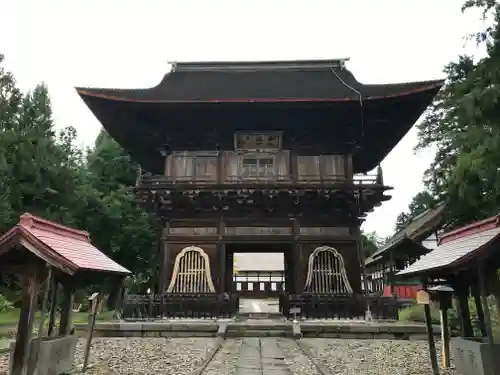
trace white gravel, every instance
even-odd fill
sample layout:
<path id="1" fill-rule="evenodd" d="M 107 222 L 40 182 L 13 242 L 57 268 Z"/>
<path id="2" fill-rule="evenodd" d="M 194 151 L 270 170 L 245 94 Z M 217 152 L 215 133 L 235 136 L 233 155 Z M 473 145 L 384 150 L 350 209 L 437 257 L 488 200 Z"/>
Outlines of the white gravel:
<path id="1" fill-rule="evenodd" d="M 159 374 L 172 375 L 188 374 L 196 369 L 204 360 L 208 350 L 216 344 L 216 338 L 123 338 L 119 339 L 97 339 L 93 341 L 89 363 L 94 366 L 85 373 L 89 375 L 133 375 L 155 375 Z M 83 363 L 83 353 L 85 340 L 79 340 L 75 360 L 76 365 Z"/>
<path id="2" fill-rule="evenodd" d="M 302 339 L 312 350 L 318 360 L 330 370 L 332 374 L 355 375 L 432 375 L 428 344 L 424 341 L 382 340 L 329 339 L 315 338 L 313 339 Z M 440 345 L 436 341 L 438 365 L 441 375 L 457 375 L 454 369 L 441 369 L 441 362 Z"/>
<path id="3" fill-rule="evenodd" d="M 216 344 L 216 338 L 137 338 L 103 339 L 94 339 L 91 351 L 90 363 L 92 367 L 87 371 L 87 375 L 187 375 L 201 365 L 209 349 Z M 341 375 L 432 375 L 427 344 L 425 341 L 332 339 L 314 338 L 301 340 L 310 347 L 316 358 L 330 370 L 332 374 Z M 227 339 L 207 369 L 207 375 L 234 375 L 238 357 L 245 338 Z M 294 375 L 318 375 L 317 371 L 309 359 L 302 353 L 293 340 L 268 338 L 264 338 L 260 340 L 277 340 L 278 347 L 282 352 L 288 365 Z M 74 365 L 82 364 L 85 340 L 81 339 L 78 344 Z M 9 354 L 0 354 L 0 374 L 7 373 Z M 444 375 L 459 375 L 453 370 L 444 370 L 440 368 L 440 373 Z M 441 358 L 438 351 L 438 365 L 441 367 Z M 439 352 L 440 347 L 436 342 Z"/>

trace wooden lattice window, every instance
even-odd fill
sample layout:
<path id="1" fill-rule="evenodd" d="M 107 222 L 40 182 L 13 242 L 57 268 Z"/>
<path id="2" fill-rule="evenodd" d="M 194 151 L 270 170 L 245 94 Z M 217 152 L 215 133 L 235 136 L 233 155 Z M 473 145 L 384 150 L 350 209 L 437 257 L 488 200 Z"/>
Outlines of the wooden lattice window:
<path id="1" fill-rule="evenodd" d="M 263 177 L 272 177 L 276 175 L 274 159 L 272 156 L 244 155 L 242 159 L 241 171 L 241 175 L 248 178 Z"/>

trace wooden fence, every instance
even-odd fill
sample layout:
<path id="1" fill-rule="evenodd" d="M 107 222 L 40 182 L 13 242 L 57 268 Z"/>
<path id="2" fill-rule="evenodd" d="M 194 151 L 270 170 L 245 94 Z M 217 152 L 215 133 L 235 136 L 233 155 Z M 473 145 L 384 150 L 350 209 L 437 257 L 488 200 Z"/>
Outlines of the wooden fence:
<path id="1" fill-rule="evenodd" d="M 123 318 L 133 320 L 159 319 L 164 318 L 172 319 L 179 318 L 205 319 L 232 318 L 239 310 L 239 298 L 237 294 L 217 294 L 213 293 L 197 294 L 179 294 L 151 295 L 125 295 L 120 311 Z M 373 319 L 380 320 L 397 320 L 399 310 L 405 306 L 405 301 L 399 300 L 393 297 L 353 295 L 313 294 L 298 294 L 288 295 L 284 293 L 279 296 L 280 308 L 283 315 L 291 319 L 296 316 L 290 309 L 298 310 L 297 317 L 308 319 L 365 319 L 368 302 Z"/>

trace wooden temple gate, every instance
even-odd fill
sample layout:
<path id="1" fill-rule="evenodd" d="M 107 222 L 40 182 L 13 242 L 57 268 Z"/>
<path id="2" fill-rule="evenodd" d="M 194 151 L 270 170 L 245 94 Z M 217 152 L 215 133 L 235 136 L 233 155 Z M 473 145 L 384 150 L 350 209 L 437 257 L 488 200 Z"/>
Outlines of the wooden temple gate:
<path id="1" fill-rule="evenodd" d="M 136 90 L 77 89 L 81 97 L 110 133 L 141 166 L 135 191 L 138 201 L 160 218 L 164 224 L 159 257 L 159 272 L 155 295 L 128 297 L 148 304 L 146 315 L 178 314 L 184 308 L 189 314 L 208 315 L 225 314 L 238 305 L 232 272 L 234 247 L 242 245 L 282 245 L 285 258 L 285 284 L 282 311 L 286 315 L 291 304 L 299 304 L 311 314 L 323 315 L 336 306 L 345 306 L 343 315 L 358 317 L 373 303 L 362 295 L 361 276 L 364 264 L 360 228 L 366 214 L 390 198 L 384 193 L 391 188 L 384 185 L 380 163 L 410 128 L 441 87 L 441 80 L 391 85 L 363 85 L 345 68 L 345 59 L 314 61 L 228 62 L 195 62 L 177 63 L 156 88 Z M 366 175 L 376 169 L 376 175 Z"/>

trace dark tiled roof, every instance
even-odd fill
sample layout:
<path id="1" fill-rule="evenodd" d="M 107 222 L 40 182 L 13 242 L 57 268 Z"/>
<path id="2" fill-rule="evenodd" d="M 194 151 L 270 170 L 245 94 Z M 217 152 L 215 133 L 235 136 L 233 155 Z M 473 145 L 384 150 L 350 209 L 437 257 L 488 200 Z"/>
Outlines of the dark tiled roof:
<path id="1" fill-rule="evenodd" d="M 402 244 L 406 249 L 408 245 L 415 251 L 419 246 L 422 254 L 424 254 L 430 251 L 430 250 L 419 244 L 423 240 L 438 228 L 441 223 L 443 214 L 445 207 L 445 203 L 440 203 L 435 208 L 427 210 L 414 218 L 405 228 L 400 230 L 396 234 L 386 241 L 384 245 L 366 261 L 367 265 L 377 261 L 378 259 L 383 258 L 384 254 L 402 248 Z M 412 246 L 411 242 L 412 242 L 417 246 Z"/>
<path id="2" fill-rule="evenodd" d="M 258 102 L 301 101 L 359 101 L 361 97 L 367 100 L 394 97 L 441 88 L 442 80 L 393 84 L 365 85 L 357 81 L 350 71 L 345 68 L 341 60 L 321 60 L 317 61 L 198 63 L 183 63 L 175 64 L 172 69 L 156 87 L 145 89 L 111 89 L 77 88 L 78 93 L 83 96 L 95 96 L 115 100 L 138 102 Z"/>
<path id="3" fill-rule="evenodd" d="M 26 213 L 21 216 L 20 221 L 17 225 L 0 237 L 0 256 L 12 249 L 12 243 L 19 243 L 34 254 L 53 266 L 60 269 L 69 274 L 73 274 L 78 271 L 96 271 L 108 273 L 127 275 L 129 271 L 108 257 L 92 245 L 87 232 L 71 228 Z"/>
<path id="4" fill-rule="evenodd" d="M 109 133 L 146 171 L 156 174 L 164 174 L 164 158 L 159 151 L 167 145 L 180 150 L 209 150 L 218 147 L 224 150 L 233 150 L 233 132 L 240 130 L 265 132 L 272 130 L 284 131 L 283 147 L 294 147 L 298 154 L 310 155 L 320 149 L 325 153 L 335 153 L 347 143 L 358 142 L 363 146 L 353 157 L 353 169 L 355 173 L 369 172 L 379 164 L 411 128 L 440 89 L 443 81 L 429 81 L 380 85 L 362 84 L 345 68 L 341 60 L 312 61 L 220 63 L 178 63 L 156 87 L 144 89 L 116 89 L 76 88 L 79 95 Z"/>
<path id="5" fill-rule="evenodd" d="M 493 217 L 444 234 L 442 238 L 451 238 L 450 240 L 440 241 L 440 245 L 434 250 L 427 254 L 404 270 L 399 272 L 398 275 L 405 276 L 427 273 L 433 270 L 438 270 L 449 269 L 465 263 L 469 259 L 477 255 L 479 251 L 495 241 L 500 237 L 500 228 L 498 225 L 498 217 Z"/>

